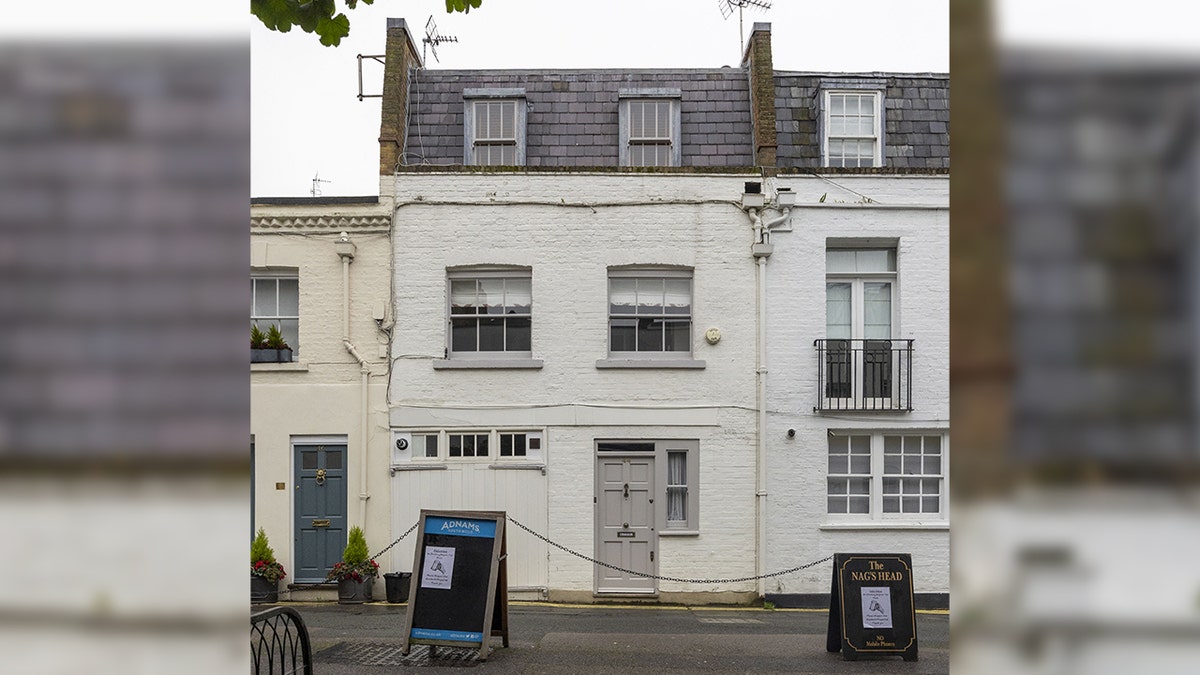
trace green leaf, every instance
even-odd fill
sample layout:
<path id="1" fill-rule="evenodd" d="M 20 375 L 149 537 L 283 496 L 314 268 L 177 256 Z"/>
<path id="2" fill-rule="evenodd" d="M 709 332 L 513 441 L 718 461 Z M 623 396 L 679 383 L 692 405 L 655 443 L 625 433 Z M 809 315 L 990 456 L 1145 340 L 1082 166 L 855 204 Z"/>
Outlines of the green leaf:
<path id="1" fill-rule="evenodd" d="M 341 39 L 349 34 L 350 24 L 349 20 L 344 13 L 336 16 L 330 19 L 323 18 L 319 20 L 315 31 L 321 36 L 320 42 L 324 45 L 329 46 L 336 46 L 340 43 Z"/>

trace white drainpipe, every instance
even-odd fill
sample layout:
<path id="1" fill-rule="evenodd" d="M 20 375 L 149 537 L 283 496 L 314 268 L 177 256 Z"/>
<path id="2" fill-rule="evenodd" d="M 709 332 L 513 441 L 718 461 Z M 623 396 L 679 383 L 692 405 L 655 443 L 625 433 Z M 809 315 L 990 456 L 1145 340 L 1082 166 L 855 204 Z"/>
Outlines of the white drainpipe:
<path id="1" fill-rule="evenodd" d="M 348 233 L 342 232 L 335 245 L 335 249 L 342 261 L 343 319 L 342 341 L 345 349 L 356 361 L 360 367 L 361 379 L 360 402 L 360 486 L 359 523 L 361 527 L 366 528 L 366 502 L 371 497 L 367 489 L 368 469 L 368 449 L 369 383 L 370 369 L 366 361 L 357 351 L 350 339 L 350 294 L 349 267 L 354 258 L 356 248 L 349 238 Z"/>
<path id="2" fill-rule="evenodd" d="M 756 577 L 765 573 L 767 550 L 767 473 L 766 469 L 767 443 L 767 360 L 766 356 L 767 334 L 766 324 L 767 314 L 767 262 L 774 248 L 770 241 L 770 230 L 787 222 L 790 217 L 790 207 L 782 207 L 780 216 L 764 221 L 759 208 L 747 208 L 757 240 L 751 247 L 757 265 L 756 288 L 757 310 L 756 362 L 757 393 L 756 502 Z M 756 592 L 759 597 L 764 597 L 766 584 L 764 579 L 759 578 L 756 583 Z"/>

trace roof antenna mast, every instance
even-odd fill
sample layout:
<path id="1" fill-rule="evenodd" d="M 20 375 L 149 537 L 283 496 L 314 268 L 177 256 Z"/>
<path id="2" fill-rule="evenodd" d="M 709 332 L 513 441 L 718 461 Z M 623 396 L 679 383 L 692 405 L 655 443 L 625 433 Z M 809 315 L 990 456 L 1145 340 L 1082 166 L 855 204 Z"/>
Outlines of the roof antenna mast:
<path id="1" fill-rule="evenodd" d="M 771 2 L 768 0 L 718 0 L 719 5 L 723 18 L 727 19 L 731 16 L 736 6 L 739 17 L 739 58 L 743 55 L 745 50 L 743 20 L 743 9 L 748 6 L 768 11 L 771 7 Z"/>
<path id="2" fill-rule="evenodd" d="M 319 184 L 322 183 L 331 183 L 332 181 L 321 179 L 319 179 L 319 174 L 315 173 L 312 182 L 312 186 L 309 193 L 314 197 L 322 196 L 322 193 Z"/>
<path id="3" fill-rule="evenodd" d="M 425 47 L 428 46 L 436 61 L 440 62 L 437 53 L 437 45 L 441 43 L 457 43 L 458 39 L 454 36 L 444 36 L 439 33 L 435 22 L 431 14 L 425 26 L 425 36 L 422 40 L 423 45 L 422 62 L 425 63 Z"/>

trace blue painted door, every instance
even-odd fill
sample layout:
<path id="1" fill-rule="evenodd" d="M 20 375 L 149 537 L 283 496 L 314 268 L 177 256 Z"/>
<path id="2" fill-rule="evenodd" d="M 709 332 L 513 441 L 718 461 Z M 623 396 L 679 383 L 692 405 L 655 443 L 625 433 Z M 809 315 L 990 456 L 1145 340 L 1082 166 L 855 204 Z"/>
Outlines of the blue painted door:
<path id="1" fill-rule="evenodd" d="M 294 578 L 296 583 L 310 583 L 324 581 L 327 573 L 341 558 L 346 542 L 346 445 L 295 445 L 295 554 L 296 566 Z"/>

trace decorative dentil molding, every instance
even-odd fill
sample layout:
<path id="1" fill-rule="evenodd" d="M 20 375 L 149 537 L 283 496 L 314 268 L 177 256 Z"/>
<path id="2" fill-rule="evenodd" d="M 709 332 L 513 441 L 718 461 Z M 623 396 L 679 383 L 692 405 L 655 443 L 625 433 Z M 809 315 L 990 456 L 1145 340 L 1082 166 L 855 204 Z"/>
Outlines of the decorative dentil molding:
<path id="1" fill-rule="evenodd" d="M 277 230 L 286 229 L 312 229 L 349 230 L 367 228 L 390 228 L 391 218 L 387 213 L 379 215 L 353 216 L 329 215 L 297 216 L 252 216 L 250 220 L 251 227 L 255 229 Z"/>

